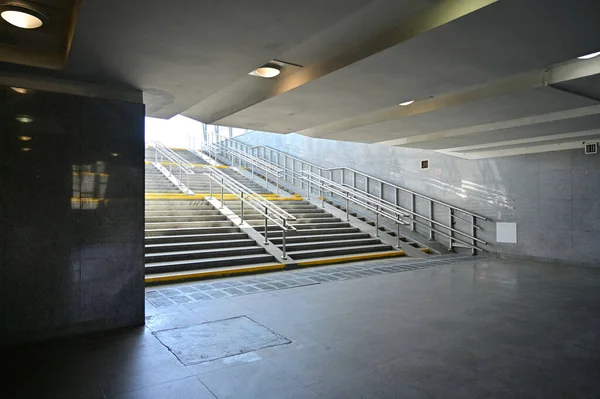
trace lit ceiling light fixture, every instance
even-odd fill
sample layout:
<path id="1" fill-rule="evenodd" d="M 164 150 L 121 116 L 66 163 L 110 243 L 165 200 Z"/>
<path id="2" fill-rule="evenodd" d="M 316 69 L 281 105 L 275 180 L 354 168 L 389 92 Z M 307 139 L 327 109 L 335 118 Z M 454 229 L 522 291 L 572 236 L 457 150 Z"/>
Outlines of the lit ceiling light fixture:
<path id="1" fill-rule="evenodd" d="M 597 52 L 593 53 L 578 57 L 578 59 L 582 60 L 586 60 L 589 59 L 594 58 L 600 55 L 600 52 Z"/>
<path id="2" fill-rule="evenodd" d="M 15 119 L 20 122 L 25 123 L 29 123 L 33 121 L 33 119 L 31 116 L 23 114 L 19 115 L 15 118 Z"/>
<path id="3" fill-rule="evenodd" d="M 412 100 L 411 101 L 407 101 L 399 104 L 401 106 L 407 106 L 412 104 L 416 101 Z"/>
<path id="4" fill-rule="evenodd" d="M 18 136 L 19 140 L 24 141 L 28 141 L 32 139 L 31 137 L 27 136 L 19 136 L 19 138 Z"/>
<path id="5" fill-rule="evenodd" d="M 28 89 L 19 87 L 11 87 L 12 90 L 20 94 L 26 94 L 28 93 Z"/>
<path id="6" fill-rule="evenodd" d="M 31 150 L 31 148 L 21 148 L 23 149 L 21 150 L 26 152 Z"/>
<path id="7" fill-rule="evenodd" d="M 37 11 L 20 4 L 8 4 L 0 14 L 1 17 L 7 22 L 17 27 L 25 29 L 35 29 L 40 27 L 44 24 L 45 16 Z"/>
<path id="8" fill-rule="evenodd" d="M 112 156 L 115 157 L 119 156 L 119 154 L 117 153 L 111 153 Z"/>
<path id="9" fill-rule="evenodd" d="M 265 78 L 272 78 L 277 76 L 281 73 L 280 66 L 275 64 L 268 64 L 256 69 L 254 72 L 259 76 Z"/>

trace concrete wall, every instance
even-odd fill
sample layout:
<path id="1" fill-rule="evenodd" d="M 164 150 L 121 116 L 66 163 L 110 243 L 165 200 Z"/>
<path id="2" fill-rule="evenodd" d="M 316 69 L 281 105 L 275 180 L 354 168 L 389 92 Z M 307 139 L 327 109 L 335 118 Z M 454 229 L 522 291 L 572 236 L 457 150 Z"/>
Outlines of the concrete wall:
<path id="1" fill-rule="evenodd" d="M 471 161 L 423 150 L 317 139 L 294 134 L 285 135 L 253 132 L 237 138 L 243 142 L 254 145 L 268 145 L 323 167 L 345 166 L 353 168 L 398 185 L 486 216 L 490 220 L 481 223 L 482 228 L 479 237 L 487 241 L 489 250 L 502 255 L 523 257 L 600 266 L 600 155 L 584 155 L 583 149 Z M 518 243 L 514 244 L 496 242 L 496 222 L 517 222 Z M 429 170 L 420 170 L 421 159 L 429 159 Z"/>
<path id="2" fill-rule="evenodd" d="M 19 94 L 7 87 L 0 86 L 0 290 L 0 345 L 9 343 L 144 323 L 143 241 L 144 205 L 144 105 L 139 104 L 40 91 Z M 28 124 L 16 119 L 19 114 L 33 118 Z M 20 135 L 30 137 L 28 141 L 19 140 Z"/>

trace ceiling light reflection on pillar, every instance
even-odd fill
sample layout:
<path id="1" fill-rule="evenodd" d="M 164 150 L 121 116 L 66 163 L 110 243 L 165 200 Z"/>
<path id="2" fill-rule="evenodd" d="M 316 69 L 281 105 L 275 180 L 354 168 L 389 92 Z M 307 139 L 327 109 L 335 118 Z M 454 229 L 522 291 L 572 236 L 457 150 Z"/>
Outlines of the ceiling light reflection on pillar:
<path id="1" fill-rule="evenodd" d="M 22 151 L 27 152 L 31 150 L 31 148 L 22 148 Z"/>
<path id="2" fill-rule="evenodd" d="M 8 9 L 1 12 L 0 15 L 5 21 L 14 26 L 25 29 L 34 29 L 38 28 L 42 26 L 44 22 L 42 20 L 41 15 L 35 15 L 39 13 L 24 7 L 17 6 L 13 6 Z"/>
<path id="3" fill-rule="evenodd" d="M 23 114 L 19 114 L 15 119 L 20 122 L 23 123 L 30 123 L 34 120 L 31 116 Z"/>
<path id="4" fill-rule="evenodd" d="M 586 60 L 594 58 L 600 55 L 600 52 L 597 52 L 593 53 L 585 55 L 578 57 L 578 59 L 582 60 Z"/>
<path id="5" fill-rule="evenodd" d="M 22 94 L 26 94 L 28 93 L 28 89 L 19 87 L 11 87 L 12 90 L 17 93 Z"/>
<path id="6" fill-rule="evenodd" d="M 31 137 L 27 136 L 19 136 L 18 139 L 22 141 L 28 141 L 32 139 Z"/>

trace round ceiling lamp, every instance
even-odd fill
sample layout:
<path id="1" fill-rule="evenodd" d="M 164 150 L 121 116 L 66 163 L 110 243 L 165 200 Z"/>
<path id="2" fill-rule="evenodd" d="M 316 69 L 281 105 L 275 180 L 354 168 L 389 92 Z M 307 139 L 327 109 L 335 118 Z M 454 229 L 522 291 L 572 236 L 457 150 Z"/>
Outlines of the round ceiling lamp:
<path id="1" fill-rule="evenodd" d="M 411 101 L 407 101 L 399 104 L 401 106 L 407 106 L 412 104 L 416 101 L 412 100 Z"/>
<path id="2" fill-rule="evenodd" d="M 265 78 L 271 78 L 275 77 L 279 75 L 281 71 L 279 66 L 274 64 L 268 64 L 256 69 L 255 72 L 258 76 Z"/>
<path id="3" fill-rule="evenodd" d="M 44 23 L 46 18 L 41 13 L 21 4 L 16 3 L 14 4 L 8 4 L 7 6 L 3 6 L 0 15 L 5 21 L 14 26 L 25 29 L 35 29 L 41 27 Z"/>

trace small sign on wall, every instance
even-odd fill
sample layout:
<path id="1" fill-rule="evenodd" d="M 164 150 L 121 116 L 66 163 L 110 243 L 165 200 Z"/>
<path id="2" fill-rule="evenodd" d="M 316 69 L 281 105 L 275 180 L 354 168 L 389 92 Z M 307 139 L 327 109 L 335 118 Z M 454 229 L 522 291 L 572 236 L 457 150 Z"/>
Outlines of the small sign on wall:
<path id="1" fill-rule="evenodd" d="M 496 222 L 496 241 L 500 243 L 517 243 L 517 227 L 516 223 L 508 222 Z"/>

